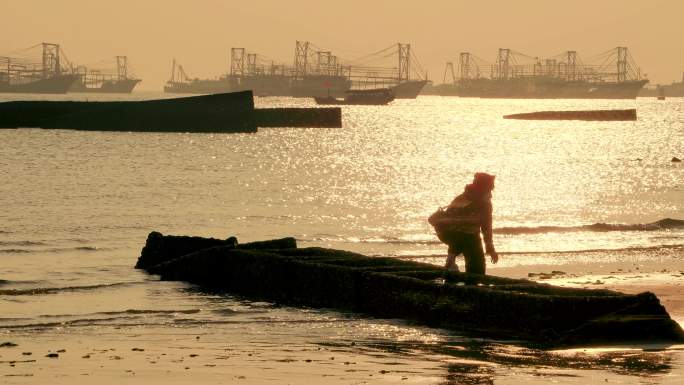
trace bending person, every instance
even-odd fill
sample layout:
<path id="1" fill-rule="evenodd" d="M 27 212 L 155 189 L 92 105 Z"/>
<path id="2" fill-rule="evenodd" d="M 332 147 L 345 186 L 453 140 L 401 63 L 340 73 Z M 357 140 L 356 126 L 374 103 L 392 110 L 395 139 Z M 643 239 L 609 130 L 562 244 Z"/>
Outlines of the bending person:
<path id="1" fill-rule="evenodd" d="M 493 243 L 492 228 L 492 215 L 493 209 L 491 200 L 494 187 L 495 176 L 484 173 L 476 173 L 471 184 L 466 185 L 463 193 L 455 197 L 446 210 L 448 224 L 440 237 L 448 246 L 448 254 L 445 267 L 450 270 L 459 270 L 455 263 L 456 256 L 462 253 L 465 259 L 465 269 L 467 273 L 485 274 L 486 267 L 480 232 L 482 232 L 486 252 L 491 258 L 492 263 L 497 264 L 498 256 Z"/>

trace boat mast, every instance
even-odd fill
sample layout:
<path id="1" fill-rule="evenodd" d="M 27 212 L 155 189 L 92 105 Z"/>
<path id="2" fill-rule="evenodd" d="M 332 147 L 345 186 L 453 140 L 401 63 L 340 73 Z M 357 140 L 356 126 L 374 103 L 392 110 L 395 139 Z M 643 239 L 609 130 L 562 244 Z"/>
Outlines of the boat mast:
<path id="1" fill-rule="evenodd" d="M 127 56 L 116 56 L 117 66 L 117 79 L 120 81 L 128 79 L 127 74 Z"/>
<path id="2" fill-rule="evenodd" d="M 308 57 L 309 45 L 311 44 L 307 41 L 296 41 L 295 57 L 294 70 L 294 80 L 304 79 L 307 75 Z"/>
<path id="3" fill-rule="evenodd" d="M 451 84 L 456 84 L 456 79 L 454 69 L 453 62 L 447 62 L 446 65 L 445 72 L 443 78 L 443 83 L 447 85 L 447 75 L 450 75 L 451 79 Z"/>
<path id="4" fill-rule="evenodd" d="M 461 80 L 470 79 L 471 75 L 471 56 L 470 52 L 461 52 L 460 55 L 460 61 L 459 65 L 460 69 L 460 76 Z"/>
<path id="5" fill-rule="evenodd" d="M 567 51 L 566 55 L 567 59 L 566 66 L 568 79 L 566 80 L 572 81 L 576 80 L 577 68 L 577 52 L 575 51 Z"/>
<path id="6" fill-rule="evenodd" d="M 60 55 L 60 48 L 58 44 L 46 43 L 45 42 L 41 44 L 43 49 L 42 58 L 43 74 L 43 78 L 48 78 L 54 75 L 57 76 L 61 74 Z"/>
<path id="7" fill-rule="evenodd" d="M 497 59 L 497 66 L 498 78 L 503 80 L 507 80 L 509 76 L 510 58 L 510 49 L 504 48 L 499 48 Z"/>
<path id="8" fill-rule="evenodd" d="M 257 73 L 257 54 L 248 53 L 247 56 L 247 75 L 250 76 L 255 76 Z"/>
<path id="9" fill-rule="evenodd" d="M 398 78 L 398 82 L 404 82 L 409 81 L 410 75 L 410 54 L 411 44 L 406 44 L 398 43 L 399 69 Z"/>
<path id="10" fill-rule="evenodd" d="M 623 82 L 627 80 L 628 63 L 627 62 L 628 55 L 628 51 L 627 47 L 617 47 L 617 82 Z"/>
<path id="11" fill-rule="evenodd" d="M 172 62 L 172 66 L 171 77 L 170 81 L 171 83 L 175 83 L 175 79 L 176 63 L 176 59 L 174 58 Z"/>
<path id="12" fill-rule="evenodd" d="M 231 48 L 231 65 L 230 74 L 233 76 L 244 76 L 245 70 L 244 72 L 245 56 L 245 48 Z"/>

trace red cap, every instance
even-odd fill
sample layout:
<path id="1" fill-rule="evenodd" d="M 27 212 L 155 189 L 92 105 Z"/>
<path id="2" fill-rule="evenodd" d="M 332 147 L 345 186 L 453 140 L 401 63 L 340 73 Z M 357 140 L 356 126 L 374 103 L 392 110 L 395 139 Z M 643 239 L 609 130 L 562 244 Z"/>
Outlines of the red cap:
<path id="1" fill-rule="evenodd" d="M 472 184 L 475 189 L 482 191 L 491 191 L 494 187 L 495 175 L 493 175 L 481 172 L 477 172 L 474 176 Z"/>

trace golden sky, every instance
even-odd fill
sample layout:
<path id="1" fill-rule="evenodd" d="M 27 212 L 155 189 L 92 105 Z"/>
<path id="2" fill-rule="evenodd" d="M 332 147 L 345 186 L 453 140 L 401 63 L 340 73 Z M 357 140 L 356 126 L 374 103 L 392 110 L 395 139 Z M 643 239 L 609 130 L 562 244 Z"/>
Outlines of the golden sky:
<path id="1" fill-rule="evenodd" d="M 136 0 L 0 0 L 0 54 L 6 54 L 45 41 L 59 43 L 72 62 L 94 66 L 117 55 L 127 55 L 136 75 L 144 79 L 141 88 L 159 91 L 169 77 L 172 58 L 178 58 L 190 76 L 213 77 L 228 70 L 230 47 L 241 47 L 279 61 L 293 63 L 295 40 L 307 40 L 344 58 L 353 59 L 400 42 L 411 43 L 413 49 L 434 82 L 441 83 L 446 61 L 457 61 L 459 52 L 469 51 L 488 61 L 495 61 L 497 48 L 509 48 L 532 56 L 547 57 L 575 49 L 584 60 L 617 46 L 628 46 L 633 57 L 652 83 L 667 83 L 681 80 L 684 69 L 684 0 L 469 0 L 425 0 L 421 1 L 355 0 L 334 1 L 318 0 Z"/>

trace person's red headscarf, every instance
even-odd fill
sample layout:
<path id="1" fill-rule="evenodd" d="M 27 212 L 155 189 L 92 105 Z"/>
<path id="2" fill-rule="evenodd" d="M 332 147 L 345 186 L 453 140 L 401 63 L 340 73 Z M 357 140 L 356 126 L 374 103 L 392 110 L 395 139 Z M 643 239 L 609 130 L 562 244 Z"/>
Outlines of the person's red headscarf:
<path id="1" fill-rule="evenodd" d="M 496 176 L 481 172 L 479 172 L 474 174 L 473 183 L 466 185 L 465 190 L 466 192 L 475 194 L 480 195 L 485 195 L 490 193 L 494 188 L 495 177 Z"/>

